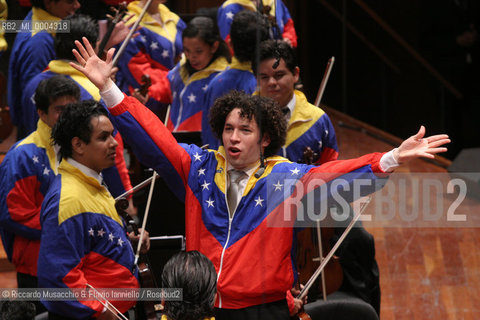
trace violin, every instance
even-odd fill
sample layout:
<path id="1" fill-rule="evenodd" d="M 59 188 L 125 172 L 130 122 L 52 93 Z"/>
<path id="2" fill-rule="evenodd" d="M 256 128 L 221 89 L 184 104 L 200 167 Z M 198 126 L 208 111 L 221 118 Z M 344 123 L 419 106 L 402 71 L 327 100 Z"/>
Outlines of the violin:
<path id="1" fill-rule="evenodd" d="M 150 76 L 148 74 L 144 74 L 141 78 L 141 84 L 138 90 L 138 91 L 142 96 L 146 96 L 149 88 L 152 84 Z"/>
<path id="2" fill-rule="evenodd" d="M 99 45 L 99 51 L 98 49 L 99 56 L 103 55 L 106 45 L 111 36 L 112 33 L 117 23 L 118 23 L 123 19 L 127 12 L 127 7 L 125 2 L 119 4 L 118 9 L 111 6 L 111 10 L 115 12 L 115 15 L 111 20 L 107 30 L 101 41 Z"/>
<path id="3" fill-rule="evenodd" d="M 319 221 L 317 224 L 316 233 L 314 228 L 308 228 L 299 232 L 297 240 L 298 240 L 297 263 L 299 273 L 299 279 L 300 283 L 305 283 L 318 267 L 323 258 L 323 253 L 328 253 L 331 249 L 331 240 L 334 235 L 334 228 L 330 227 L 320 227 Z M 321 285 L 316 286 L 318 292 L 313 291 L 314 294 L 319 294 L 325 299 L 327 295 L 338 290 L 343 282 L 343 271 L 338 257 L 334 256 L 332 260 L 326 265 L 324 273 L 322 273 L 322 278 Z M 310 164 L 314 163 L 318 156 L 310 147 L 305 147 L 303 157 L 303 163 Z"/>
<path id="4" fill-rule="evenodd" d="M 158 287 L 156 283 L 154 275 L 149 266 L 148 259 L 149 258 L 145 255 L 142 256 L 142 261 L 135 263 L 138 267 L 139 271 L 139 275 L 141 287 L 146 288 L 156 288 Z M 156 312 L 160 309 L 157 305 L 161 302 L 149 301 L 142 301 L 141 304 L 143 308 L 136 308 L 136 319 L 158 320 Z M 127 226 L 131 227 L 135 235 L 139 235 L 139 229 L 137 224 L 133 218 L 125 211 L 128 208 L 129 204 L 128 200 L 125 198 L 121 198 L 116 200 L 115 207 L 120 216 L 123 218 Z M 142 239 L 139 239 L 140 244 Z"/>

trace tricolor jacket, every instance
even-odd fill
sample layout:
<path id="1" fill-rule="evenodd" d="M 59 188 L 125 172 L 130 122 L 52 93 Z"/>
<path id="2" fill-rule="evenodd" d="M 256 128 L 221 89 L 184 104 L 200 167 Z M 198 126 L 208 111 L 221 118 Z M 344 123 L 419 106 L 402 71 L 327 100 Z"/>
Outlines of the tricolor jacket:
<path id="1" fill-rule="evenodd" d="M 293 163 L 284 158 L 277 156 L 267 158 L 265 172 L 258 178 L 251 176 L 235 212 L 229 214 L 226 196 L 227 175 L 226 171 L 228 166 L 223 146 L 218 151 L 204 150 L 194 145 L 179 144 L 157 118 L 152 116 L 150 111 L 133 98 L 125 97 L 121 103 L 109 109 L 113 117 L 114 124 L 124 135 L 141 162 L 155 169 L 169 185 L 179 198 L 185 200 L 187 250 L 198 250 L 207 256 L 213 263 L 218 274 L 218 297 L 216 303 L 218 307 L 236 309 L 285 299 L 285 292 L 293 287 L 295 275 L 292 256 L 292 244 L 294 240 L 294 231 L 291 220 L 285 219 L 285 206 L 281 205 L 288 199 L 292 199 L 298 192 L 309 193 L 311 187 L 306 187 L 300 190 L 300 185 L 310 186 L 311 180 L 320 178 L 326 181 L 350 172 L 345 178 L 351 182 L 357 176 L 372 179 L 376 178 L 375 173 L 382 173 L 379 162 L 383 154 L 369 154 L 357 159 L 341 161 L 332 161 L 318 167 Z"/>

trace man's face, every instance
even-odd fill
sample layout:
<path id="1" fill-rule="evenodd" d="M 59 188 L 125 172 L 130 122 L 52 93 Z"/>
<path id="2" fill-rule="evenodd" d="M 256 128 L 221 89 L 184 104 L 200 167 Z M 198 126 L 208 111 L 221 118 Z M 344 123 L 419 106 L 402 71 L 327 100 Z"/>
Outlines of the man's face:
<path id="1" fill-rule="evenodd" d="M 78 152 L 78 157 L 75 157 L 76 160 L 93 170 L 99 172 L 114 165 L 115 161 L 116 148 L 118 144 L 116 140 L 114 139 L 113 134 L 114 129 L 112 124 L 106 116 L 101 115 L 101 116 L 92 118 L 90 122 L 92 128 L 92 132 L 90 142 L 87 144 L 76 137 L 71 141 L 74 145 L 74 153 Z M 73 140 L 78 139 L 78 142 Z"/>
<path id="2" fill-rule="evenodd" d="M 211 46 L 204 41 L 198 37 L 189 38 L 188 36 L 183 39 L 183 48 L 186 58 L 194 69 L 198 71 L 203 69 L 208 66 L 208 64 L 211 60 L 217 49 L 219 45 L 218 41 Z"/>
<path id="3" fill-rule="evenodd" d="M 272 69 L 277 59 L 272 58 L 260 62 L 259 67 L 259 79 L 260 95 L 274 99 L 282 107 L 286 106 L 293 96 L 294 88 L 295 83 L 298 81 L 299 75 L 299 68 L 296 67 L 293 74 L 286 66 L 284 59 L 280 59 L 280 63 L 276 69 Z"/>
<path id="4" fill-rule="evenodd" d="M 81 6 L 78 0 L 45 0 L 44 2 L 46 10 L 52 15 L 58 17 L 61 19 L 63 19 L 68 16 L 74 14 L 80 7 Z"/>
<path id="5" fill-rule="evenodd" d="M 70 96 L 62 96 L 51 102 L 48 108 L 48 113 L 43 112 L 42 110 L 38 110 L 39 118 L 44 122 L 51 128 L 55 125 L 59 117 L 63 111 L 66 105 L 72 103 L 77 102 L 77 98 Z"/>
<path id="6" fill-rule="evenodd" d="M 269 145 L 270 141 L 265 135 L 263 138 L 260 146 L 259 141 L 260 131 L 254 117 L 250 120 L 247 119 L 240 116 L 240 109 L 234 108 L 227 117 L 222 135 L 223 146 L 225 148 L 227 160 L 234 168 L 239 170 L 247 168 L 256 163 L 260 158 L 260 147 L 262 150 Z"/>

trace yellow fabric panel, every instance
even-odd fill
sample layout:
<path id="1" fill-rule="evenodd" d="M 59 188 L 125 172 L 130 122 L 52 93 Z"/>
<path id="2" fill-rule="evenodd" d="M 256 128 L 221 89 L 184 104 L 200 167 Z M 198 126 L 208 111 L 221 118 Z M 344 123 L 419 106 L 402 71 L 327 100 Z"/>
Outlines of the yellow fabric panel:
<path id="1" fill-rule="evenodd" d="M 92 212 L 98 214 L 102 214 L 114 220 L 122 225 L 121 219 L 115 209 L 115 201 L 107 189 L 98 183 L 96 179 L 85 175 L 78 169 L 73 166 L 66 161 L 62 161 L 59 167 L 59 172 L 62 176 L 62 187 L 59 208 L 59 225 L 70 218 L 86 212 Z M 81 201 L 78 200 L 79 195 L 81 195 Z"/>
<path id="2" fill-rule="evenodd" d="M 74 80 L 80 84 L 96 101 L 100 101 L 101 97 L 98 88 L 82 73 L 71 67 L 67 61 L 59 60 L 54 60 L 49 63 L 48 67 L 52 72 L 56 73 L 70 76 Z"/>

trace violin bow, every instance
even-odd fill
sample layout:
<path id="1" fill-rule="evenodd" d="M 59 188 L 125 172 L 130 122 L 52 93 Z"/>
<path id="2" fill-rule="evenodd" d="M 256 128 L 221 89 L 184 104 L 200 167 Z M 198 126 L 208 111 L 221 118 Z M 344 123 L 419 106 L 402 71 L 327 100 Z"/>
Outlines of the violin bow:
<path id="1" fill-rule="evenodd" d="M 111 303 L 94 287 L 88 283 L 86 283 L 87 286 L 95 291 L 95 293 L 94 298 L 104 306 L 104 307 L 115 315 L 117 319 L 122 320 L 129 320 Z M 100 300 L 97 296 L 97 295 L 103 299 L 104 301 Z"/>
<path id="2" fill-rule="evenodd" d="M 308 291 L 323 270 L 335 253 L 338 248 L 342 243 L 360 217 L 368 206 L 371 200 L 371 196 L 363 197 L 358 200 L 365 200 L 361 202 L 361 207 L 358 211 L 341 236 L 337 241 L 325 258 L 322 260 L 320 265 L 309 280 L 307 282 L 304 287 L 296 298 L 301 300 L 307 295 Z"/>
<path id="3" fill-rule="evenodd" d="M 130 31 L 116 54 L 113 60 L 113 66 L 116 66 L 120 57 L 128 44 L 134 33 L 138 27 L 139 24 L 145 15 L 153 0 L 148 0 L 148 1 L 144 7 L 137 20 L 131 28 Z"/>
<path id="4" fill-rule="evenodd" d="M 145 210 L 144 219 L 143 217 L 142 227 L 140 235 L 138 242 L 137 247 L 134 264 L 137 265 L 139 259 L 142 242 L 145 232 L 145 228 L 148 217 L 150 206 L 154 188 L 155 182 L 158 175 L 155 170 L 154 172 L 153 170 L 152 180 L 149 191 L 149 193 Z"/>
<path id="5" fill-rule="evenodd" d="M 132 194 L 138 190 L 139 190 L 148 185 L 154 178 L 153 174 L 152 176 L 141 182 L 131 189 L 125 192 L 114 199 L 116 201 L 117 201 L 127 196 L 128 195 Z M 155 177 L 155 179 L 159 178 L 159 177 L 158 173 Z"/>
<path id="6" fill-rule="evenodd" d="M 320 106 L 320 103 L 330 75 L 335 59 L 333 55 L 328 61 L 326 69 L 317 94 L 314 105 L 318 107 Z"/>

